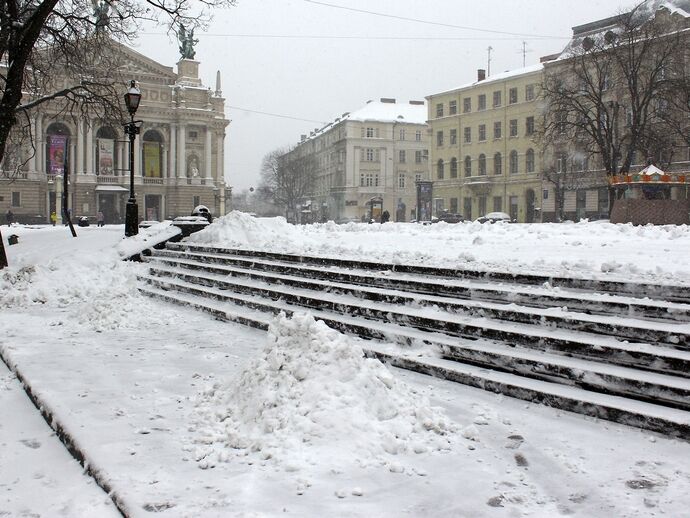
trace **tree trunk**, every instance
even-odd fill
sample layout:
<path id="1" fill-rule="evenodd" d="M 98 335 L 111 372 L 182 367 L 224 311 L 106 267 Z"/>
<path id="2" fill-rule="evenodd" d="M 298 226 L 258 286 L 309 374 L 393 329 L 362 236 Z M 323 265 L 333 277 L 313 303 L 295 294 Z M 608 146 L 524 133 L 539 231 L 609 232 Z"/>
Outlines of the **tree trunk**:
<path id="1" fill-rule="evenodd" d="M 2 235 L 2 233 L 0 230 L 0 269 L 2 269 L 8 267 L 8 262 L 5 249 L 4 242 Z"/>

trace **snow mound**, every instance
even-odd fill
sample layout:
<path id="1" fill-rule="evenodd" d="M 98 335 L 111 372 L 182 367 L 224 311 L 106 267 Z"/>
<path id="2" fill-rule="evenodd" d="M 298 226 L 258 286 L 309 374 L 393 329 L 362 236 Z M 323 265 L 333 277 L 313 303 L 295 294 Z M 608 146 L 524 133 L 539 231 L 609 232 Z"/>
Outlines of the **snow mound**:
<path id="1" fill-rule="evenodd" d="M 142 266 L 122 262 L 113 255 L 106 258 L 102 256 L 77 259 L 69 262 L 52 261 L 47 264 L 15 269 L 9 268 L 0 272 L 0 308 L 20 307 L 27 308 L 33 305 L 44 305 L 55 309 L 55 324 L 60 325 L 65 321 L 78 324 L 97 331 L 113 329 L 136 329 L 150 322 L 153 317 L 157 321 L 166 320 L 166 313 L 152 307 L 151 299 L 144 297 L 138 292 L 136 274 Z"/>
<path id="2" fill-rule="evenodd" d="M 307 466 L 330 461 L 336 465 L 353 461 L 363 466 L 389 464 L 399 455 L 451 449 L 455 426 L 435 407 L 400 381 L 378 360 L 366 358 L 355 340 L 329 328 L 308 314 L 297 314 L 290 319 L 281 314 L 270 326 L 268 344 L 261 355 L 236 379 L 225 384 L 217 384 L 199 396 L 196 406 L 198 420 L 195 427 L 196 459 L 202 468 L 252 453 L 281 466 L 287 471 L 297 471 Z"/>

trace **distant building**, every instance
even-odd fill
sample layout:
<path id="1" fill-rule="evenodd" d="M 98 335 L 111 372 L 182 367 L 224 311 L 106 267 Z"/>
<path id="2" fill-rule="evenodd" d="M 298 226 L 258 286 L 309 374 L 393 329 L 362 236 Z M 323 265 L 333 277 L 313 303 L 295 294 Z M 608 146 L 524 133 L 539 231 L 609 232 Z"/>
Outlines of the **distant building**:
<path id="1" fill-rule="evenodd" d="M 535 139 L 538 110 L 537 101 L 544 67 L 540 64 L 487 77 L 484 70 L 478 70 L 477 81 L 448 91 L 427 96 L 430 137 L 430 168 L 433 185 L 433 211 L 435 216 L 443 211 L 462 213 L 465 219 L 474 219 L 490 212 L 506 212 L 520 222 L 540 221 L 542 152 Z"/>
<path id="2" fill-rule="evenodd" d="M 428 179 L 428 156 L 427 111 L 423 101 L 398 102 L 394 99 L 383 98 L 379 101 L 370 101 L 359 110 L 344 114 L 328 125 L 302 137 L 300 143 L 282 158 L 311 157 L 316 160 L 316 181 L 309 195 L 302 202 L 301 221 L 337 221 L 379 219 L 384 210 L 389 212 L 391 221 L 408 221 L 415 217 L 416 193 L 415 182 Z"/>
<path id="3" fill-rule="evenodd" d="M 144 121 L 135 144 L 135 188 L 140 220 L 156 220 L 190 214 L 195 205 L 206 204 L 215 215 L 225 212 L 224 149 L 225 129 L 229 123 L 224 114 L 224 104 L 218 75 L 215 91 L 203 85 L 198 76 L 199 62 L 182 58 L 177 65 L 177 72 L 127 47 L 114 43 L 122 57 L 124 77 L 137 80 L 143 97 L 135 118 Z M 36 153 L 13 179 L 7 170 L 0 178 L 0 206 L 11 207 L 19 222 L 49 222 L 50 213 L 54 211 L 60 216 L 60 179 L 65 171 L 69 172 L 70 190 L 69 206 L 73 216 L 95 216 L 100 211 L 104 213 L 106 223 L 124 222 L 125 204 L 129 195 L 129 142 L 121 126 L 107 126 L 97 120 L 76 120 L 59 114 L 55 106 L 44 104 L 32 114 L 32 132 L 37 138 Z M 122 84 L 123 95 L 127 87 Z"/>

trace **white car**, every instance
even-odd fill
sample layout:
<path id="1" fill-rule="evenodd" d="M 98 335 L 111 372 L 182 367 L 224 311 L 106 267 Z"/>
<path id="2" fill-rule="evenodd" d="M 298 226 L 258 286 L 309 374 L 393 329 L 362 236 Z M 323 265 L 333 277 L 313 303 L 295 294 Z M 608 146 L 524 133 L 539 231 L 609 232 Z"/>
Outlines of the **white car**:
<path id="1" fill-rule="evenodd" d="M 475 221 L 480 223 L 484 223 L 488 222 L 491 223 L 500 222 L 513 223 L 514 221 L 509 214 L 502 212 L 492 212 L 487 214 L 476 219 Z"/>

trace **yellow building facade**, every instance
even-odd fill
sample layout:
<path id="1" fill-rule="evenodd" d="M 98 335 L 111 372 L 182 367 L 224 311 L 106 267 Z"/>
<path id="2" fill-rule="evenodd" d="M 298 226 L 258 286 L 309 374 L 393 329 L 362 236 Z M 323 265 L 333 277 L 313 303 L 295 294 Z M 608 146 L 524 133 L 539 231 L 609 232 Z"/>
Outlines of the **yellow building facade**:
<path id="1" fill-rule="evenodd" d="M 519 222 L 540 221 L 542 198 L 542 153 L 535 139 L 538 121 L 538 102 L 543 66 L 540 64 L 486 78 L 483 70 L 478 70 L 478 81 L 444 92 L 427 96 L 430 133 L 430 171 L 433 184 L 433 210 L 435 216 L 444 211 L 463 214 L 466 220 L 477 218 L 491 212 L 506 212 Z"/>

